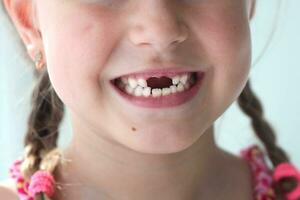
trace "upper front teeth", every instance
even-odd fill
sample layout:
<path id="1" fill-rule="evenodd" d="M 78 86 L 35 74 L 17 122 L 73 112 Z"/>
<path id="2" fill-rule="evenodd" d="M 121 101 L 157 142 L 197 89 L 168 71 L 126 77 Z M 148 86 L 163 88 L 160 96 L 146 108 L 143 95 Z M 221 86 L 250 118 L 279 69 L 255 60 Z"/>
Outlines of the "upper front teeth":
<path id="1" fill-rule="evenodd" d="M 147 87 L 147 81 L 144 79 L 140 78 L 136 79 L 132 77 L 126 78 L 122 77 L 121 79 L 122 83 L 126 85 L 129 84 L 130 87 L 135 88 L 138 86 L 145 87 Z M 180 76 L 178 75 L 172 78 L 172 81 L 173 85 L 176 85 L 180 83 L 185 84 L 186 84 L 189 77 L 189 75 L 188 74 L 184 74 Z"/>
<path id="2" fill-rule="evenodd" d="M 147 87 L 147 83 L 146 80 L 145 80 L 141 78 L 140 77 L 137 81 L 138 82 L 136 83 L 142 87 Z"/>
<path id="3" fill-rule="evenodd" d="M 147 87 L 147 83 L 146 80 L 145 80 L 141 78 L 137 79 L 133 78 L 129 77 L 131 78 L 128 78 L 128 84 L 131 86 L 129 87 L 136 88 L 138 85 L 142 87 Z M 123 83 L 127 83 L 125 82 L 127 81 L 123 82 Z"/>
<path id="4" fill-rule="evenodd" d="M 128 80 L 129 86 L 133 88 L 137 87 L 138 83 L 136 79 L 132 78 L 129 78 Z"/>

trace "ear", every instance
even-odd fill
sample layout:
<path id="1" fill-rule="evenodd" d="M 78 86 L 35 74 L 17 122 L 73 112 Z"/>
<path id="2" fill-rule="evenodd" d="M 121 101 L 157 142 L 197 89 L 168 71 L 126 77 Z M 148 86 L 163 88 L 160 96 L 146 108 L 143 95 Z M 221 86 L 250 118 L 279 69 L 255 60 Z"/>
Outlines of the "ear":
<path id="1" fill-rule="evenodd" d="M 35 12 L 33 2 L 34 4 L 34 0 L 3 0 L 5 9 L 6 9 L 21 38 L 24 43 L 30 57 L 34 60 L 37 53 L 43 49 L 42 44 L 42 37 L 40 32 L 37 27 L 36 23 Z"/>
<path id="2" fill-rule="evenodd" d="M 255 14 L 256 8 L 256 0 L 250 0 L 250 7 L 249 16 L 249 20 L 252 20 Z"/>

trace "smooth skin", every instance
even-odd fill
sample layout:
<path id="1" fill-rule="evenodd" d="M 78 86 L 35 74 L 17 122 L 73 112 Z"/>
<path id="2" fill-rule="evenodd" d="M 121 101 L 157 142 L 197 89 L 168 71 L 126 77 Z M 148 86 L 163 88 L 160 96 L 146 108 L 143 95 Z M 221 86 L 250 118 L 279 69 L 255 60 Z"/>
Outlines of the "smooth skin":
<path id="1" fill-rule="evenodd" d="M 214 141 L 214 122 L 239 96 L 247 81 L 251 64 L 251 38 L 249 24 L 254 12 L 255 0 L 123 0 L 4 0 L 5 6 L 28 51 L 28 55 L 33 59 L 36 52 L 42 49 L 52 85 L 70 112 L 74 136 L 70 145 L 64 152 L 64 157 L 73 161 L 60 166 L 57 181 L 64 184 L 64 189 L 55 193 L 54 200 L 88 199 L 93 200 L 185 200 L 208 199 L 228 200 L 235 199 L 252 200 L 251 174 L 245 161 L 219 148 Z M 109 84 L 109 80 L 121 75 L 157 67 L 174 63 L 184 68 L 205 71 L 206 75 L 200 91 L 192 101 L 177 107 L 158 109 L 148 109 L 131 105 L 121 100 Z"/>

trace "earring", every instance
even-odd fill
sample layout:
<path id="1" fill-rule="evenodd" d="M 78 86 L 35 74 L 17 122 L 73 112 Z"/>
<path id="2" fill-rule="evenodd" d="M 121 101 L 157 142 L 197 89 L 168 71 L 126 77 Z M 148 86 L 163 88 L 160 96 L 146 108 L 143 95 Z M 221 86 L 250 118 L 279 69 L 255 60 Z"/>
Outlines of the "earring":
<path id="1" fill-rule="evenodd" d="M 43 59 L 42 58 L 43 56 L 41 51 L 40 51 L 35 55 L 34 60 L 37 70 L 41 70 L 44 66 L 44 64 L 42 62 Z"/>

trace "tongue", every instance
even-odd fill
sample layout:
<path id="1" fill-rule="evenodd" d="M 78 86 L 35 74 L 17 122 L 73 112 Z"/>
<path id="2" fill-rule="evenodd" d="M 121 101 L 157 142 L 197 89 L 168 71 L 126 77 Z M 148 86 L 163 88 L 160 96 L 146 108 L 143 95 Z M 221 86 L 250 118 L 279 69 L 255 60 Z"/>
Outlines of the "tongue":
<path id="1" fill-rule="evenodd" d="M 152 77 L 148 79 L 147 78 L 147 83 L 148 87 L 155 88 L 167 88 L 171 86 L 172 84 L 172 79 L 163 76 L 163 77 L 158 78 L 156 77 Z"/>

